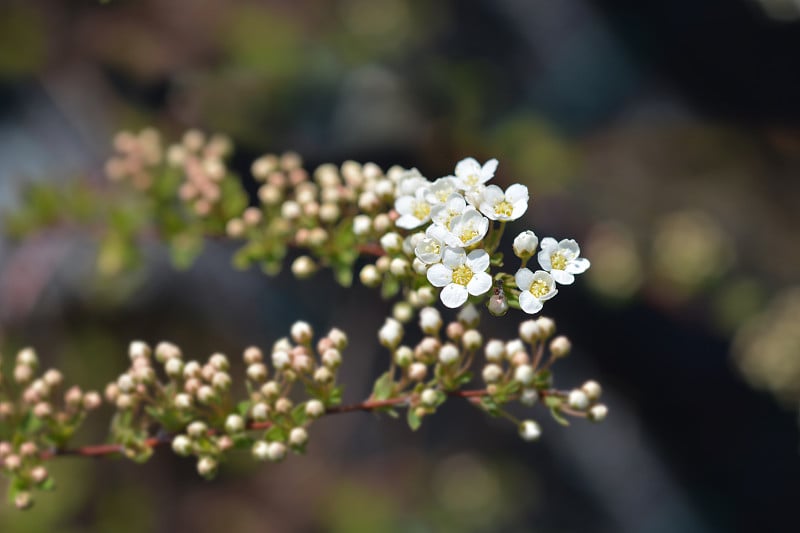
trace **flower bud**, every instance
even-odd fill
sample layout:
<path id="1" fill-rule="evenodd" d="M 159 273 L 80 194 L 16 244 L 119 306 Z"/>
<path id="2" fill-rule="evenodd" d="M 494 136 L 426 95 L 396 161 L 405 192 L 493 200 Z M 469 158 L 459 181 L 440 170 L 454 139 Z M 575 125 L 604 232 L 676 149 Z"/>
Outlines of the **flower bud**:
<path id="1" fill-rule="evenodd" d="M 283 443 L 279 442 L 269 442 L 267 450 L 267 456 L 270 461 L 280 461 L 284 459 L 286 455 L 286 447 Z"/>
<path id="2" fill-rule="evenodd" d="M 464 327 L 461 323 L 457 322 L 452 322 L 448 324 L 446 330 L 446 334 L 448 338 L 454 341 L 458 341 L 464 333 Z"/>
<path id="3" fill-rule="evenodd" d="M 271 358 L 273 367 L 278 370 L 281 370 L 289 366 L 291 359 L 289 354 L 285 351 L 276 351 L 272 353 Z"/>
<path id="4" fill-rule="evenodd" d="M 382 277 L 375 265 L 368 264 L 364 266 L 361 270 L 359 274 L 359 278 L 363 285 L 373 288 L 378 286 L 382 282 Z"/>
<path id="5" fill-rule="evenodd" d="M 537 320 L 537 324 L 539 327 L 541 338 L 545 339 L 548 338 L 554 334 L 556 329 L 555 322 L 551 319 L 547 317 L 539 317 Z"/>
<path id="6" fill-rule="evenodd" d="M 183 456 L 187 456 L 191 454 L 192 448 L 192 443 L 190 439 L 185 435 L 178 435 L 173 438 L 171 445 L 174 452 L 178 455 Z"/>
<path id="7" fill-rule="evenodd" d="M 246 228 L 245 224 L 243 220 L 239 218 L 231 218 L 226 224 L 225 228 L 225 232 L 228 237 L 233 239 L 237 239 L 243 236 L 245 232 Z"/>
<path id="8" fill-rule="evenodd" d="M 226 390 L 231 386 L 231 379 L 229 375 L 225 372 L 218 372 L 213 375 L 212 381 L 212 386 L 216 389 L 221 391 Z"/>
<path id="9" fill-rule="evenodd" d="M 462 337 L 462 341 L 464 348 L 471 351 L 479 349 L 481 347 L 483 339 L 481 334 L 477 330 L 472 329 L 465 331 Z"/>
<path id="10" fill-rule="evenodd" d="M 250 364 L 247 368 L 246 373 L 248 378 L 252 381 L 259 382 L 266 380 L 268 373 L 267 367 L 262 362 Z"/>
<path id="11" fill-rule="evenodd" d="M 495 339 L 491 339 L 486 345 L 484 349 L 486 359 L 491 362 L 498 363 L 502 361 L 505 355 L 505 345 L 502 341 Z"/>
<path id="12" fill-rule="evenodd" d="M 40 402 L 34 406 L 33 412 L 34 416 L 41 419 L 48 418 L 52 415 L 52 407 L 49 403 L 45 402 Z"/>
<path id="13" fill-rule="evenodd" d="M 593 380 L 591 380 L 586 382 L 582 385 L 581 389 L 586 395 L 590 401 L 595 401 L 599 399 L 602 393 L 602 389 L 599 383 Z"/>
<path id="14" fill-rule="evenodd" d="M 540 332 L 539 327 L 536 320 L 531 319 L 525 321 L 520 324 L 519 329 L 519 335 L 522 340 L 528 343 L 533 343 L 538 340 Z"/>
<path id="15" fill-rule="evenodd" d="M 22 365 L 34 368 L 38 366 L 38 356 L 33 348 L 28 347 L 21 350 L 17 353 L 16 362 L 17 365 Z"/>
<path id="16" fill-rule="evenodd" d="M 435 295 L 432 287 L 428 286 L 423 286 L 416 291 L 417 298 L 420 305 L 431 305 L 435 300 Z"/>
<path id="17" fill-rule="evenodd" d="M 322 357 L 322 363 L 327 367 L 333 369 L 338 368 L 341 364 L 342 360 L 340 351 L 335 348 L 329 348 L 323 352 Z"/>
<path id="18" fill-rule="evenodd" d="M 53 388 L 58 387 L 62 383 L 63 379 L 62 373 L 55 369 L 49 369 L 44 375 L 42 379 L 48 386 Z"/>
<path id="19" fill-rule="evenodd" d="M 479 313 L 476 307 L 472 304 L 468 304 L 459 311 L 457 317 L 459 322 L 463 324 L 465 328 L 475 328 L 479 325 L 480 317 Z"/>
<path id="20" fill-rule="evenodd" d="M 254 420 L 259 421 L 267 421 L 269 414 L 269 407 L 266 403 L 262 402 L 256 402 L 251 408 L 251 415 Z"/>
<path id="21" fill-rule="evenodd" d="M 523 259 L 530 258 L 535 252 L 539 242 L 538 238 L 533 231 L 528 230 L 520 233 L 513 239 L 513 249 L 514 253 L 518 258 Z"/>
<path id="22" fill-rule="evenodd" d="M 497 381 L 501 378 L 503 374 L 503 370 L 499 365 L 492 363 L 485 365 L 482 371 L 482 377 L 485 383 L 493 383 Z"/>
<path id="23" fill-rule="evenodd" d="M 176 358 L 171 358 L 166 361 L 164 367 L 165 371 L 168 376 L 173 379 L 177 379 L 182 376 L 183 370 L 183 363 L 180 359 Z"/>
<path id="24" fill-rule="evenodd" d="M 590 420 L 597 422 L 603 421 L 606 417 L 608 413 L 607 407 L 603 404 L 598 404 L 591 407 L 588 414 Z"/>
<path id="25" fill-rule="evenodd" d="M 419 275 L 426 275 L 428 269 L 428 265 L 419 259 L 415 257 L 412 262 L 411 267 L 414 272 Z"/>
<path id="26" fill-rule="evenodd" d="M 277 399 L 275 403 L 275 411 L 282 414 L 286 414 L 290 412 L 293 406 L 292 400 L 282 397 Z"/>
<path id="27" fill-rule="evenodd" d="M 83 407 L 88 410 L 93 410 L 99 407 L 102 402 L 101 398 L 98 392 L 94 391 L 89 391 L 84 395 L 83 400 Z"/>
<path id="28" fill-rule="evenodd" d="M 156 360 L 162 363 L 171 359 L 180 359 L 182 355 L 180 348 L 174 344 L 164 341 L 162 341 L 156 346 L 155 355 Z"/>
<path id="29" fill-rule="evenodd" d="M 537 422 L 530 420 L 526 420 L 521 423 L 519 427 L 519 432 L 521 437 L 526 441 L 534 441 L 539 439 L 541 435 L 541 431 L 540 427 Z"/>
<path id="30" fill-rule="evenodd" d="M 376 215 L 373 222 L 373 226 L 378 234 L 383 234 L 390 230 L 392 226 L 392 221 L 388 215 L 384 213 L 379 213 L 381 214 Z"/>
<path id="31" fill-rule="evenodd" d="M 384 324 L 379 331 L 379 339 L 382 345 L 390 349 L 394 349 L 400 342 L 403 336 L 403 329 L 400 322 L 392 318 L 387 318 Z"/>
<path id="32" fill-rule="evenodd" d="M 209 364 L 214 367 L 215 370 L 220 371 L 227 371 L 230 365 L 228 359 L 224 354 L 220 353 L 215 353 L 210 356 L 209 360 Z"/>
<path id="33" fill-rule="evenodd" d="M 325 408 L 321 401 L 315 399 L 311 399 L 306 404 L 305 411 L 307 416 L 313 419 L 318 418 L 324 414 Z"/>
<path id="34" fill-rule="evenodd" d="M 513 339 L 505 344 L 505 356 L 510 360 L 517 352 L 525 352 L 525 346 L 520 339 Z"/>
<path id="35" fill-rule="evenodd" d="M 30 441 L 26 441 L 21 444 L 19 448 L 20 454 L 25 457 L 32 457 L 37 454 L 38 448 L 35 443 Z"/>
<path id="36" fill-rule="evenodd" d="M 216 397 L 216 393 L 213 387 L 207 385 L 203 385 L 198 388 L 197 393 L 197 397 L 200 402 L 204 404 L 208 404 L 212 402 Z"/>
<path id="37" fill-rule="evenodd" d="M 372 219 L 367 215 L 357 215 L 353 220 L 353 231 L 355 235 L 360 236 L 368 234 L 370 232 L 372 225 Z"/>
<path id="38" fill-rule="evenodd" d="M 395 258 L 391 260 L 389 270 L 392 274 L 398 277 L 402 277 L 408 274 L 410 270 L 410 266 L 409 262 L 405 259 L 401 258 Z"/>
<path id="39" fill-rule="evenodd" d="M 151 351 L 149 346 L 145 342 L 141 341 L 132 341 L 129 346 L 129 357 L 133 360 L 140 358 L 146 358 L 150 356 Z"/>
<path id="40" fill-rule="evenodd" d="M 22 460 L 19 456 L 14 454 L 9 454 L 11 455 L 6 456 L 4 460 L 4 464 L 5 468 L 12 472 L 16 472 L 20 468 L 22 464 Z"/>
<path id="41" fill-rule="evenodd" d="M 554 358 L 559 358 L 567 356 L 569 353 L 571 348 L 571 344 L 567 337 L 563 336 L 558 336 L 553 339 L 550 343 L 549 347 L 551 353 Z"/>
<path id="42" fill-rule="evenodd" d="M 408 368 L 408 375 L 411 380 L 416 381 L 421 381 L 426 378 L 427 372 L 427 367 L 424 363 L 418 362 L 413 362 Z"/>
<path id="43" fill-rule="evenodd" d="M 400 368 L 405 368 L 409 366 L 413 361 L 414 354 L 412 350 L 407 346 L 400 346 L 395 350 L 394 357 L 395 362 Z"/>
<path id="44" fill-rule="evenodd" d="M 305 445 L 308 440 L 308 434 L 305 428 L 299 427 L 295 427 L 290 431 L 289 438 L 289 442 L 291 446 L 297 447 L 301 447 Z"/>
<path id="45" fill-rule="evenodd" d="M 267 460 L 269 457 L 269 445 L 266 441 L 260 440 L 254 443 L 251 449 L 251 453 L 256 460 L 263 461 Z"/>
<path id="46" fill-rule="evenodd" d="M 438 359 L 442 364 L 447 365 L 451 364 L 457 361 L 460 355 L 458 348 L 454 344 L 447 343 L 440 348 L 438 356 Z"/>
<path id="47" fill-rule="evenodd" d="M 413 316 L 413 309 L 411 305 L 407 302 L 402 301 L 396 303 L 393 308 L 393 317 L 397 320 L 402 323 L 406 323 L 410 321 Z"/>
<path id="48" fill-rule="evenodd" d="M 537 401 L 539 396 L 536 389 L 523 389 L 521 394 L 519 400 L 522 405 L 529 406 L 533 406 Z"/>
<path id="49" fill-rule="evenodd" d="M 428 407 L 433 407 L 436 405 L 438 398 L 437 392 L 434 389 L 428 388 L 423 390 L 420 396 L 420 400 L 422 404 Z"/>
<path id="50" fill-rule="evenodd" d="M 246 364 L 249 365 L 262 362 L 263 360 L 263 353 L 259 348 L 254 346 L 250 346 L 244 350 L 243 355 L 243 359 Z"/>
<path id="51" fill-rule="evenodd" d="M 14 498 L 14 504 L 17 509 L 22 510 L 30 508 L 33 504 L 33 499 L 30 493 L 26 491 L 21 491 L 16 494 Z"/>
<path id="52" fill-rule="evenodd" d="M 47 469 L 44 466 L 40 465 L 33 468 L 30 473 L 32 479 L 36 484 L 40 484 L 47 480 L 49 476 Z"/>
<path id="53" fill-rule="evenodd" d="M 277 382 L 273 381 L 269 381 L 261 386 L 260 393 L 266 398 L 270 400 L 277 398 L 280 392 L 280 387 Z"/>
<path id="54" fill-rule="evenodd" d="M 443 323 L 441 316 L 438 310 L 432 307 L 424 307 L 419 314 L 419 325 L 423 332 L 429 335 L 437 335 Z"/>
<path id="55" fill-rule="evenodd" d="M 74 386 L 67 390 L 64 396 L 64 400 L 67 406 L 74 408 L 81 404 L 83 398 L 83 394 L 79 386 Z"/>
<path id="56" fill-rule="evenodd" d="M 569 392 L 568 398 L 568 402 L 569 406 L 575 409 L 582 411 L 587 409 L 589 405 L 589 400 L 586 394 L 582 390 L 578 389 L 575 389 Z"/>
<path id="57" fill-rule="evenodd" d="M 316 383 L 325 384 L 332 382 L 334 378 L 333 374 L 329 368 L 325 366 L 320 366 L 314 373 L 313 379 Z"/>
<path id="58" fill-rule="evenodd" d="M 490 313 L 494 316 L 504 316 L 508 311 L 509 305 L 504 294 L 501 289 L 501 291 L 497 292 L 490 297 L 487 303 L 487 307 Z"/>
<path id="59" fill-rule="evenodd" d="M 337 328 L 332 328 L 327 336 L 332 340 L 335 348 L 341 351 L 347 346 L 348 340 L 347 335 L 341 330 Z"/>
<path id="60" fill-rule="evenodd" d="M 226 418 L 225 425 L 225 429 L 227 433 L 232 434 L 236 434 L 241 432 L 245 429 L 245 425 L 244 420 L 240 415 L 236 414 L 231 414 Z"/>
<path id="61" fill-rule="evenodd" d="M 32 366 L 26 365 L 17 364 L 14 369 L 14 379 L 17 383 L 22 384 L 29 382 L 33 376 L 33 370 Z"/>
<path id="62" fill-rule="evenodd" d="M 187 433 L 191 438 L 196 439 L 200 438 L 206 435 L 208 428 L 204 422 L 200 421 L 192 421 L 187 427 Z"/>
<path id="63" fill-rule="evenodd" d="M 304 255 L 296 258 L 292 263 L 291 268 L 292 273 L 299 279 L 306 279 L 312 276 L 317 270 L 317 264 L 308 256 Z"/>
<path id="64" fill-rule="evenodd" d="M 197 470 L 200 475 L 204 477 L 208 477 L 213 476 L 216 472 L 218 464 L 212 457 L 205 456 L 200 458 L 197 464 Z"/>
<path id="65" fill-rule="evenodd" d="M 397 233 L 392 232 L 384 234 L 380 239 L 381 246 L 388 254 L 392 254 L 399 253 L 402 249 L 402 239 Z"/>
<path id="66" fill-rule="evenodd" d="M 535 376 L 533 369 L 530 365 L 526 364 L 520 364 L 515 370 L 514 375 L 514 379 L 523 385 L 529 385 L 532 383 Z"/>
<path id="67" fill-rule="evenodd" d="M 177 393 L 174 398 L 173 403 L 176 408 L 180 410 L 187 410 L 191 408 L 192 404 L 192 396 L 186 393 Z"/>

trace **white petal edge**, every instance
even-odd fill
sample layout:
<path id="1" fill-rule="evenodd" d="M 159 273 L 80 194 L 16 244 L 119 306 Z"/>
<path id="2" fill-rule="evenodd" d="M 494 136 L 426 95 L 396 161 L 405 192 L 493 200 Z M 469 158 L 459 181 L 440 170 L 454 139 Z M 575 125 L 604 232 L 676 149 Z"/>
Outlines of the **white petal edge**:
<path id="1" fill-rule="evenodd" d="M 473 277 L 467 285 L 467 291 L 472 295 L 477 296 L 486 293 L 492 286 L 492 279 L 490 275 L 484 272 L 478 272 L 473 275 Z"/>
<path id="2" fill-rule="evenodd" d="M 488 269 L 490 262 L 490 258 L 488 254 L 485 250 L 479 249 L 470 252 L 467 256 L 466 262 L 467 264 L 473 272 L 484 272 Z"/>
<path id="3" fill-rule="evenodd" d="M 426 275 L 429 282 L 436 287 L 443 287 L 452 282 L 452 270 L 448 268 L 440 263 L 438 263 L 431 266 L 427 271 Z"/>
<path id="4" fill-rule="evenodd" d="M 543 307 L 543 303 L 529 292 L 525 291 L 520 294 L 519 298 L 520 306 L 524 312 L 530 314 L 534 314 L 540 311 Z"/>
<path id="5" fill-rule="evenodd" d="M 575 279 L 573 274 L 572 274 L 563 270 L 552 269 L 551 274 L 553 278 L 557 283 L 563 285 L 569 285 L 573 283 Z"/>
<path id="6" fill-rule="evenodd" d="M 518 287 L 523 291 L 528 291 L 534 279 L 534 274 L 530 269 L 526 268 L 521 268 L 515 275 L 515 280 Z"/>
<path id="7" fill-rule="evenodd" d="M 441 300 L 444 305 L 449 308 L 456 308 L 464 304 L 468 298 L 468 290 L 462 285 L 451 283 L 443 288 L 440 295 Z"/>

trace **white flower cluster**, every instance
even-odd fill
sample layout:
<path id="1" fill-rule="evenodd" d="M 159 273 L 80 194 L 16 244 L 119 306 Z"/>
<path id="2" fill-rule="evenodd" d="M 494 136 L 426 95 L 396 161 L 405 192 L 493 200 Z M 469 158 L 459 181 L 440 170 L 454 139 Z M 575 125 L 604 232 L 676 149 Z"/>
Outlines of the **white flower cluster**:
<path id="1" fill-rule="evenodd" d="M 395 186 L 396 227 L 406 230 L 425 230 L 411 235 L 407 240 L 414 249 L 414 271 L 424 275 L 433 286 L 441 288 L 440 298 L 444 305 L 451 308 L 461 307 L 472 296 L 482 295 L 491 290 L 490 257 L 498 243 L 491 238 L 492 221 L 505 222 L 519 219 L 527 210 L 529 198 L 527 187 L 515 183 L 504 191 L 496 185 L 486 185 L 494 176 L 498 163 L 495 158 L 482 165 L 473 158 L 466 158 L 456 165 L 455 174 L 429 181 L 415 169 L 389 175 Z M 524 231 L 514 239 L 514 252 L 524 262 L 514 277 L 518 286 L 520 307 L 530 315 L 541 310 L 544 302 L 557 294 L 556 284 L 571 284 L 575 275 L 584 272 L 589 266 L 589 261 L 580 257 L 580 248 L 574 240 L 543 239 L 537 259 L 542 269 L 535 272 L 523 267 L 527 259 L 533 256 L 540 242 L 533 231 Z M 394 239 L 382 238 L 381 243 L 388 253 L 401 249 L 403 244 L 399 235 L 390 233 Z"/>

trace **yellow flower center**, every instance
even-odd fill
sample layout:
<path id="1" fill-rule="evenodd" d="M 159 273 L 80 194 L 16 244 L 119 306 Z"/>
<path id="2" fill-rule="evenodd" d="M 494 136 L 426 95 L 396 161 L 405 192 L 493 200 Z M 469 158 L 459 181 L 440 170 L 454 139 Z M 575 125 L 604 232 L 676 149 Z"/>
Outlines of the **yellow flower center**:
<path id="1" fill-rule="evenodd" d="M 478 184 L 479 180 L 479 176 L 476 174 L 470 174 L 466 179 L 465 181 L 468 185 L 473 186 Z"/>
<path id="2" fill-rule="evenodd" d="M 477 230 L 469 228 L 462 230 L 461 235 L 460 233 L 460 238 L 463 243 L 466 243 L 477 236 L 479 234 Z"/>
<path id="3" fill-rule="evenodd" d="M 537 278 L 531 285 L 529 290 L 531 294 L 537 298 L 540 298 L 547 295 L 550 291 L 550 289 L 545 281 Z"/>
<path id="4" fill-rule="evenodd" d="M 553 269 L 562 270 L 566 268 L 568 262 L 566 258 L 561 251 L 551 254 L 550 260 L 551 258 L 551 264 Z"/>
<path id="5" fill-rule="evenodd" d="M 424 202 L 420 202 L 415 205 L 413 212 L 414 217 L 420 220 L 424 220 L 430 213 L 431 209 L 430 205 Z"/>
<path id="6" fill-rule="evenodd" d="M 453 282 L 460 285 L 466 286 L 473 277 L 473 272 L 467 265 L 462 265 L 453 270 L 452 279 Z"/>
<path id="7" fill-rule="evenodd" d="M 513 208 L 512 204 L 504 200 L 495 205 L 495 214 L 499 216 L 510 217 L 513 212 Z"/>
<path id="8" fill-rule="evenodd" d="M 427 245 L 427 251 L 430 253 L 434 254 L 439 255 L 441 251 L 440 245 L 437 242 L 433 241 Z"/>
<path id="9" fill-rule="evenodd" d="M 451 191 L 446 189 L 442 189 L 435 193 L 436 197 L 440 202 L 445 203 L 448 198 L 451 192 Z"/>

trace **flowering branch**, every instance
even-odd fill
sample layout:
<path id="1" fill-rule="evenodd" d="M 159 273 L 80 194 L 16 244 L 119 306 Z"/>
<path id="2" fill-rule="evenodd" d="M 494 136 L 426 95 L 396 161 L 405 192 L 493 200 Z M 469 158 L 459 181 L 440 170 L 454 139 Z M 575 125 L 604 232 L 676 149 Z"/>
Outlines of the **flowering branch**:
<path id="1" fill-rule="evenodd" d="M 514 414 L 541 403 L 560 424 L 568 425 L 567 416 L 602 421 L 608 410 L 599 400 L 602 388 L 593 380 L 570 390 L 554 389 L 553 364 L 570 353 L 571 341 L 555 332 L 555 322 L 545 316 L 521 322 L 517 339 L 485 341 L 479 329 L 482 305 L 494 316 L 504 316 L 511 307 L 533 315 L 590 266 L 573 239 L 538 238 L 531 229 L 513 238 L 514 259 L 505 258 L 499 247 L 508 222 L 517 220 L 526 212 L 530 198 L 525 185 L 489 186 L 498 164 L 494 159 L 482 165 L 470 157 L 457 163 L 454 174 L 430 181 L 417 171 L 393 167 L 385 172 L 375 164 L 322 165 L 309 174 L 296 154 L 264 155 L 254 162 L 250 172 L 259 183 L 258 206 L 249 206 L 240 180 L 223 162 L 231 147 L 226 138 L 189 131 L 181 142 L 164 147 L 157 132 L 148 129 L 137 135 L 123 132 L 114 139 L 117 152 L 105 168 L 118 197 L 101 203 L 81 188 L 37 203 L 8 219 L 12 232 L 20 236 L 65 219 L 105 229 L 97 267 L 110 276 L 135 263 L 141 237 L 155 235 L 169 243 L 176 266 L 188 266 L 200 252 L 205 238 L 225 236 L 243 243 L 232 260 L 239 269 L 255 264 L 268 274 L 278 273 L 290 248 L 301 250 L 290 266 L 295 276 L 306 279 L 322 267 L 331 268 L 338 283 L 350 286 L 358 257 L 373 259 L 357 273 L 365 286 L 379 288 L 383 297 L 399 299 L 377 335 L 388 352 L 388 370 L 375 380 L 371 396 L 361 403 L 341 405 L 343 386 L 336 381 L 348 337 L 336 327 L 315 342 L 311 325 L 296 321 L 290 335 L 275 342 L 267 359 L 257 346 L 243 350 L 245 396 L 237 399 L 229 358 L 217 352 L 204 361 L 186 360 L 179 347 L 164 341 L 152 348 L 141 340 L 130 343 L 130 368 L 106 386 L 103 396 L 115 408 L 107 444 L 71 448 L 69 442 L 88 414 L 101 404 L 101 394 L 72 387 L 62 393 L 63 375 L 54 368 L 37 377 L 38 357 L 30 347 L 18 352 L 10 381 L 0 372 L 0 473 L 10 478 L 10 497 L 20 509 L 32 505 L 32 490 L 53 488 L 45 462 L 59 456 L 101 457 L 119 455 L 141 463 L 158 447 L 169 445 L 177 455 L 195 457 L 199 475 L 213 477 L 229 452 L 248 449 L 255 460 L 281 461 L 291 451 L 303 454 L 312 422 L 324 415 L 360 411 L 384 413 L 397 417 L 401 408 L 412 431 L 450 398 L 465 399 L 489 415 L 511 420 L 524 440 L 536 441 L 542 433 L 537 421 Z M 414 344 L 403 344 L 406 327 L 416 319 L 423 338 Z M 458 316 L 446 325 L 435 304 L 438 299 L 446 308 L 459 309 Z M 527 266 L 535 256 L 541 268 L 533 272 Z M 84 206 L 99 205 L 98 214 Z M 503 270 L 518 260 L 518 268 Z"/>

